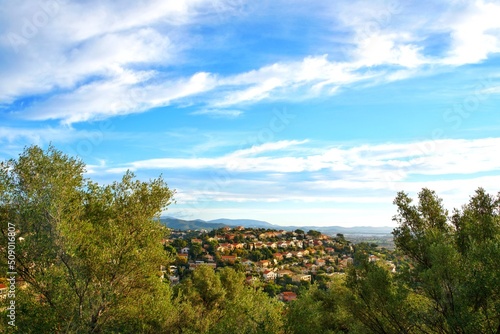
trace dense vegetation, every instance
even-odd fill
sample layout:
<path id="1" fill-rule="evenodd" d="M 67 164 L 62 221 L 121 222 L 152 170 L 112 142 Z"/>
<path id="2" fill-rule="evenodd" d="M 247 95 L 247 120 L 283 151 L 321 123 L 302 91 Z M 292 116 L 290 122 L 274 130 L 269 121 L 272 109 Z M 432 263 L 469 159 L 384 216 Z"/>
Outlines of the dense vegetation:
<path id="1" fill-rule="evenodd" d="M 27 148 L 18 159 L 3 162 L 0 167 L 0 214 L 3 254 L 7 253 L 10 226 L 15 226 L 15 243 L 17 282 L 15 327 L 8 325 L 7 297 L 2 310 L 1 332 L 34 333 L 334 333 L 500 333 L 500 196 L 489 195 L 480 187 L 463 207 L 448 213 L 435 193 L 427 188 L 419 192 L 417 204 L 404 192 L 398 193 L 394 203 L 398 209 L 394 219 L 399 226 L 393 232 L 396 250 L 405 260 L 394 274 L 369 258 L 369 244 L 356 245 L 353 264 L 345 274 L 302 291 L 298 299 L 286 304 L 272 297 L 261 288 L 244 284 L 245 275 L 236 268 L 226 267 L 216 271 L 206 266 L 200 266 L 174 287 L 160 277 L 159 266 L 175 260 L 161 241 L 168 237 L 168 231 L 155 219 L 172 201 L 174 193 L 161 178 L 144 182 L 137 181 L 132 173 L 126 173 L 120 182 L 102 186 L 84 178 L 85 166 L 79 160 L 69 157 L 52 147 L 45 151 L 36 146 Z M 2 273 L 8 273 L 7 256 L 2 256 Z"/>

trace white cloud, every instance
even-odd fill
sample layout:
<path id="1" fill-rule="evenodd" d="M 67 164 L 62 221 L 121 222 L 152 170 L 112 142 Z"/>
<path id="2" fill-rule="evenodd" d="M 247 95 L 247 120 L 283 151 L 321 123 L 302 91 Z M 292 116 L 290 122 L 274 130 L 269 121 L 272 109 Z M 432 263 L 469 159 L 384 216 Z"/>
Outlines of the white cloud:
<path id="1" fill-rule="evenodd" d="M 342 180 L 333 182 L 339 184 L 352 181 L 375 181 L 374 185 L 381 188 L 386 187 L 388 182 L 397 182 L 416 175 L 440 175 L 459 174 L 463 175 L 494 171 L 500 169 L 500 158 L 493 154 L 500 145 L 500 138 L 487 138 L 470 140 L 445 140 L 425 141 L 413 143 L 365 145 L 350 147 L 334 147 L 310 154 L 305 150 L 295 150 L 296 147 L 308 143 L 308 141 L 283 141 L 268 143 L 246 149 L 238 150 L 222 156 L 209 158 L 197 157 L 192 159 L 184 158 L 162 158 L 138 161 L 132 162 L 126 166 L 110 170 L 110 172 L 122 172 L 124 168 L 138 169 L 215 168 L 224 169 L 230 172 L 250 172 L 259 173 L 264 172 L 287 173 L 324 171 L 342 173 Z"/>
<path id="2" fill-rule="evenodd" d="M 221 101 L 213 102 L 216 106 L 230 106 L 246 102 L 254 102 L 269 98 L 272 94 L 275 98 L 290 96 L 290 90 L 295 91 L 302 88 L 301 94 L 306 98 L 310 95 L 316 95 L 325 90 L 330 93 L 335 93 L 331 89 L 337 86 L 349 84 L 367 79 L 374 75 L 359 74 L 355 72 L 359 67 L 349 63 L 343 63 L 333 62 L 328 60 L 328 55 L 323 55 L 319 56 L 309 56 L 300 61 L 277 63 L 254 70 L 228 77 L 220 79 L 220 85 L 232 87 L 232 91 L 225 93 Z"/>
<path id="3" fill-rule="evenodd" d="M 365 2 L 355 1 L 347 3 L 341 3 L 338 18 L 347 28 L 352 29 L 354 37 L 351 43 L 352 47 L 346 51 L 351 56 L 355 57 L 358 63 L 367 66 L 375 66 L 385 64 L 397 65 L 410 69 L 425 65 L 450 65 L 457 66 L 476 63 L 486 60 L 490 55 L 500 52 L 500 4 L 493 1 L 476 0 L 468 2 L 429 3 L 424 6 L 417 6 L 411 2 L 373 2 L 369 4 Z M 442 40 L 443 47 L 447 48 L 442 55 L 427 54 L 425 40 L 434 36 L 439 36 Z"/>
<path id="4" fill-rule="evenodd" d="M 55 96 L 47 100 L 29 108 L 23 113 L 26 118 L 34 120 L 59 119 L 68 124 L 90 120 L 107 118 L 111 116 L 142 112 L 151 108 L 168 105 L 174 100 L 193 95 L 211 89 L 215 83 L 215 79 L 207 73 L 197 73 L 185 80 L 171 81 L 166 81 L 159 84 L 154 83 L 146 86 L 139 85 L 141 79 L 147 79 L 151 76 L 151 72 L 139 72 L 121 71 L 111 80 L 95 81 L 87 85 L 82 86 L 72 92 Z"/>
<path id="5" fill-rule="evenodd" d="M 484 89 L 480 91 L 479 92 L 479 93 L 484 94 L 500 94 L 500 86 L 494 86 L 492 87 L 491 87 Z"/>
<path id="6" fill-rule="evenodd" d="M 491 54 L 500 52 L 500 15 L 500 4 L 493 2 L 480 0 L 473 2 L 463 14 L 457 16 L 450 22 L 451 26 L 452 47 L 447 57 L 442 61 L 446 64 L 458 65 L 482 62 Z"/>
<path id="7" fill-rule="evenodd" d="M 216 25 L 218 18 L 237 12 L 244 7 L 244 2 L 204 0 L 190 1 L 158 1 L 116 3 L 98 0 L 83 3 L 65 2 L 52 6 L 48 14 L 39 6 L 29 6 L 28 2 L 7 5 L 0 15 L 2 26 L 7 33 L 0 37 L 0 51 L 5 55 L 0 68 L 0 101 L 6 108 L 15 108 L 20 117 L 39 120 L 58 119 L 65 123 L 79 122 L 145 111 L 177 102 L 181 105 L 195 105 L 201 110 L 193 113 L 210 115 L 214 117 L 240 117 L 239 105 L 269 99 L 302 99 L 338 93 L 339 88 L 358 83 L 400 80 L 419 75 L 425 66 L 456 66 L 483 61 L 500 50 L 500 5 L 494 2 L 478 1 L 465 4 L 450 4 L 449 10 L 424 12 L 410 3 L 360 2 L 337 2 L 322 13 L 311 12 L 309 19 L 323 19 L 327 12 L 334 24 L 333 31 L 342 31 L 345 36 L 343 41 L 345 58 L 327 54 L 293 57 L 243 72 L 224 75 L 201 70 L 190 72 L 179 70 L 191 55 L 197 55 L 197 37 L 190 29 L 195 23 Z M 40 13 L 47 15 L 47 22 L 40 26 L 30 38 L 22 37 L 23 29 Z M 426 47 L 426 38 L 439 35 L 442 40 L 444 51 L 439 55 L 430 54 Z M 26 42 L 16 46 L 18 53 L 11 47 L 13 33 L 21 36 Z M 27 105 L 12 104 L 29 96 L 39 97 Z"/>
<path id="8" fill-rule="evenodd" d="M 6 7 L 0 14 L 0 18 L 7 33 L 0 36 L 0 50 L 5 56 L 0 68 L 0 103 L 7 106 L 23 96 L 47 94 L 29 108 L 27 117 L 39 119 L 59 118 L 68 123 L 133 112 L 142 111 L 142 107 L 162 105 L 162 95 L 169 95 L 163 88 L 174 89 L 180 97 L 197 93 L 203 80 L 201 72 L 190 77 L 165 79 L 157 72 L 140 68 L 171 65 L 177 61 L 176 52 L 189 47 L 189 43 L 173 43 L 171 39 L 178 37 L 180 27 L 201 19 L 208 13 L 216 10 L 215 4 L 221 1 L 201 0 L 187 2 L 181 1 L 152 1 L 115 4 L 111 2 L 93 1 L 80 3 L 52 0 L 33 7 L 26 2 Z M 144 84 L 154 76 L 156 84 L 146 84 L 153 96 L 145 96 L 144 104 L 130 105 L 118 109 L 110 100 L 116 101 L 130 90 L 136 89 L 133 84 Z M 88 103 L 95 95 L 92 91 L 101 89 L 110 94 L 110 98 L 99 97 L 97 102 Z M 35 19 L 43 14 L 47 17 L 47 22 L 40 26 Z M 31 35 L 25 36 L 26 26 L 34 26 L 35 32 Z M 18 36 L 24 43 L 12 45 L 12 36 Z M 27 106 L 21 106 L 17 111 L 23 116 Z M 51 113 L 52 105 L 57 105 L 61 110 Z M 132 82 L 128 81 L 124 73 L 136 79 Z M 186 81 L 194 87 L 181 87 Z M 83 117 L 75 116 L 75 112 L 82 113 Z M 218 11 L 224 7 L 217 6 Z"/>
<path id="9" fill-rule="evenodd" d="M 0 143 L 19 143 L 23 145 L 33 144 L 38 145 L 43 145 L 52 142 L 70 142 L 79 140 L 83 138 L 89 138 L 94 136 L 99 132 L 85 131 L 77 131 L 71 128 L 54 127 L 36 128 L 37 129 L 29 128 L 0 127 Z"/>
<path id="10" fill-rule="evenodd" d="M 390 208 L 397 191 L 404 190 L 414 197 L 424 186 L 434 190 L 444 199 L 447 208 L 458 207 L 468 201 L 468 197 L 479 187 L 483 187 L 489 192 L 497 193 L 500 180 L 500 158 L 493 154 L 500 145 L 500 138 L 441 140 L 403 143 L 372 144 L 353 146 L 335 146 L 323 149 L 314 146 L 316 142 L 291 140 L 266 143 L 246 149 L 240 149 L 224 155 L 212 157 L 182 158 L 163 158 L 131 162 L 124 166 L 97 166 L 92 170 L 98 175 L 132 169 L 143 175 L 149 171 L 168 170 L 170 187 L 178 188 L 177 200 L 180 206 L 191 208 L 196 219 L 200 214 L 207 215 L 210 210 L 220 215 L 235 202 L 244 206 L 234 211 L 235 216 L 246 217 L 244 208 L 250 206 L 255 208 L 271 206 L 269 220 L 282 211 L 290 210 L 300 216 L 315 213 L 324 225 L 329 214 L 335 214 L 334 221 L 346 224 L 361 224 L 360 217 L 373 218 L 370 224 L 390 224 Z M 352 207 L 356 207 L 356 214 L 349 218 L 347 212 L 353 215 Z M 294 217 L 281 216 L 291 222 Z M 252 215 L 258 213 L 252 208 Z"/>
<path id="11" fill-rule="evenodd" d="M 135 170 L 144 169 L 191 168 L 195 169 L 208 168 L 219 168 L 226 169 L 230 171 L 274 171 L 278 169 L 285 172 L 298 171 L 302 171 L 301 166 L 294 166 L 295 159 L 291 157 L 278 158 L 266 157 L 251 157 L 265 152 L 274 152 L 305 143 L 307 141 L 281 141 L 274 143 L 267 143 L 247 149 L 239 150 L 223 156 L 214 158 L 163 158 L 137 161 L 133 162 L 126 166 L 109 169 L 108 172 L 115 173 L 121 173 L 128 169 Z"/>
<path id="12" fill-rule="evenodd" d="M 192 213 L 196 219 L 212 210 L 214 215 L 220 215 L 225 211 L 215 203 L 221 203 L 223 209 L 231 203 L 245 203 L 260 206 L 270 204 L 274 206 L 266 220 L 285 219 L 289 222 L 300 218 L 277 214 L 284 210 L 290 214 L 299 204 L 301 208 L 294 211 L 297 215 L 314 213 L 320 224 L 327 224 L 328 214 L 335 214 L 331 219 L 339 224 L 366 224 L 365 215 L 371 225 L 383 225 L 390 224 L 391 203 L 397 191 L 404 190 L 413 196 L 424 187 L 436 190 L 449 209 L 464 204 L 477 187 L 483 186 L 487 191 L 495 193 L 500 180 L 500 175 L 496 175 L 500 167 L 500 159 L 492 154 L 500 144 L 500 137 L 472 140 L 448 140 L 395 144 L 364 145 L 351 147 L 334 147 L 323 151 L 311 148 L 312 155 L 296 148 L 315 143 L 299 141 L 286 141 L 271 143 L 213 158 L 179 159 L 172 158 L 142 161 L 131 163 L 126 168 L 132 168 L 142 172 L 149 169 L 171 169 L 185 171 L 189 177 L 180 180 L 172 179 L 169 183 L 175 188 L 178 183 L 180 188 L 178 199 L 180 205 L 194 208 Z M 209 177 L 196 175 L 206 174 L 189 173 L 189 169 L 207 169 Z M 248 217 L 244 208 L 234 210 L 235 216 Z M 346 205 L 356 205 L 356 215 L 351 210 Z M 339 215 L 342 210 L 351 213 L 343 215 Z M 484 177 L 479 173 L 493 173 Z M 253 208 L 250 215 L 257 214 Z M 438 179 L 434 175 L 446 176 Z M 332 207 L 327 210 L 324 205 Z M 289 156 L 275 156 L 284 154 Z"/>
<path id="13" fill-rule="evenodd" d="M 243 115 L 243 111 L 239 110 L 229 109 L 204 109 L 202 110 L 198 110 L 194 112 L 191 113 L 191 115 L 207 115 L 216 118 L 236 118 L 242 115 Z"/>
<path id="14" fill-rule="evenodd" d="M 308 142 L 308 140 L 304 140 L 300 141 L 296 140 L 284 140 L 276 142 L 270 142 L 259 145 L 255 145 L 250 148 L 238 150 L 228 155 L 235 158 L 246 156 L 255 155 L 266 152 L 271 152 L 278 151 L 286 149 L 300 145 Z"/>
<path id="15" fill-rule="evenodd" d="M 178 191 L 177 202 L 179 206 L 170 209 L 191 212 L 194 218 L 205 218 L 210 212 L 218 219 L 223 213 L 231 211 L 235 218 L 249 217 L 275 222 L 312 221 L 306 214 L 315 216 L 314 221 L 319 225 L 391 225 L 391 217 L 396 211 L 391 204 L 398 191 L 402 190 L 409 193 L 414 198 L 424 186 L 436 191 L 439 197 L 443 198 L 445 207 L 449 209 L 458 208 L 468 201 L 468 197 L 480 186 L 494 194 L 499 190 L 495 185 L 500 182 L 500 175 L 495 176 L 482 176 L 463 179 L 458 177 L 447 180 L 431 181 L 406 181 L 398 182 L 395 189 L 389 189 L 387 182 L 364 181 L 366 182 L 350 181 L 329 182 L 325 175 L 323 180 L 316 182 L 296 182 L 270 179 L 266 181 L 232 178 L 222 184 L 211 180 L 200 181 L 193 184 L 186 184 Z M 259 212 L 263 214 L 260 218 L 255 218 Z"/>
<path id="16" fill-rule="evenodd" d="M 367 66 L 367 67 L 383 65 L 396 65 L 410 69 L 414 68 L 429 62 L 421 53 L 423 48 L 411 43 L 405 43 L 405 38 L 398 34 L 391 33 L 387 34 L 376 33 L 378 34 L 369 35 L 364 37 L 358 41 L 357 47 L 352 53 L 356 60 L 355 63 L 359 68 Z"/>
<path id="17" fill-rule="evenodd" d="M 78 130 L 68 127 L 57 127 L 47 126 L 35 128 L 0 126 L 0 160 L 15 157 L 27 146 L 34 145 L 45 147 L 49 144 L 55 145 L 70 155 L 81 155 L 88 156 L 91 151 L 102 142 L 105 136 L 111 136 L 107 127 L 97 126 L 90 130 Z M 103 131 L 106 131 L 105 135 Z"/>
<path id="18" fill-rule="evenodd" d="M 6 35 L 2 35 L 0 45 L 8 58 L 4 66 L 0 66 L 4 74 L 0 80 L 0 101 L 11 101 L 23 95 L 46 93 L 59 88 L 70 89 L 93 76 L 113 77 L 115 70 L 123 70 L 125 66 L 138 63 L 167 63 L 172 60 L 171 54 L 175 49 L 168 36 L 148 26 L 162 18 L 182 16 L 173 2 L 154 1 L 141 5 L 134 3 L 118 8 L 111 3 L 94 1 L 85 3 L 65 2 L 56 6 L 57 0 L 45 2 L 55 8 L 47 24 L 37 29 L 33 37 L 23 38 L 23 27 L 28 24 L 34 25 L 33 19 L 37 13 L 46 13 L 41 6 L 11 6 L 4 12 L 9 15 L 2 18 L 11 29 L 9 33 L 21 36 L 26 42 L 14 49 Z"/>

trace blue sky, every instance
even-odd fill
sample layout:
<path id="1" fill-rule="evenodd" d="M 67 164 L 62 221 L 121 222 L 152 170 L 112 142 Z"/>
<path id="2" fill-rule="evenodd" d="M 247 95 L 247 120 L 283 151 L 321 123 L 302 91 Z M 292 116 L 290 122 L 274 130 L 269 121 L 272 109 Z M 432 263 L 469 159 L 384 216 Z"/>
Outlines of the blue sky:
<path id="1" fill-rule="evenodd" d="M 104 184 L 119 179 L 128 168 L 144 181 L 162 174 L 171 188 L 175 188 L 177 204 L 170 206 L 166 214 L 186 219 L 249 218 L 290 225 L 393 226 L 391 218 L 396 212 L 391 202 L 400 189 L 415 195 L 423 186 L 436 190 L 449 210 L 464 203 L 478 186 L 496 194 L 500 179 L 500 1 L 432 1 L 247 1 L 242 0 L 144 1 L 89 1 L 45 0 L 40 2 L 0 0 L 0 160 L 16 157 L 26 145 L 36 144 L 45 147 L 50 143 L 69 154 L 79 156 L 87 165 L 87 176 Z"/>

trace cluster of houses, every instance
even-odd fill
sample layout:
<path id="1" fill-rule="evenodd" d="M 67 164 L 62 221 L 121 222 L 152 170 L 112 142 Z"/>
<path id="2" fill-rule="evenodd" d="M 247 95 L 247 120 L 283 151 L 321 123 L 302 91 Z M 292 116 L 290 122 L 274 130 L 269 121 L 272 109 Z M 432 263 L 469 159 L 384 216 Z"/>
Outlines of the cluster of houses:
<path id="1" fill-rule="evenodd" d="M 171 244 L 176 238 L 185 240 L 185 247 L 177 247 L 177 265 L 169 268 L 163 267 L 164 277 L 168 276 L 173 284 L 179 283 L 179 267 L 192 270 L 201 265 L 210 266 L 214 269 L 221 266 L 240 266 L 247 274 L 246 283 L 252 285 L 273 283 L 285 278 L 292 284 L 312 283 L 317 275 L 332 276 L 342 274 L 348 265 L 353 262 L 353 245 L 342 237 L 332 237 L 319 233 L 305 233 L 301 231 L 267 230 L 239 227 L 232 228 L 228 227 L 209 232 L 205 231 L 173 231 L 169 240 L 164 241 Z M 285 302 L 294 299 L 292 291 L 284 291 L 278 297 Z M 380 260 L 376 255 L 370 255 L 370 261 L 376 261 Z M 197 253 L 192 252 L 194 248 L 198 249 Z"/>

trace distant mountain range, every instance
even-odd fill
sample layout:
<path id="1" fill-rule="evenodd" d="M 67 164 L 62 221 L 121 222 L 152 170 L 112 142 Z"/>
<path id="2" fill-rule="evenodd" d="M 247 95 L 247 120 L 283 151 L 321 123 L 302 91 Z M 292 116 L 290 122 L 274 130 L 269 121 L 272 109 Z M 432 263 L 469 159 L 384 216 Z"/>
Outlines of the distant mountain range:
<path id="1" fill-rule="evenodd" d="M 222 224 L 229 226 L 243 226 L 249 228 L 264 228 L 277 229 L 279 226 L 271 224 L 267 222 L 263 221 L 247 219 L 230 219 L 220 218 L 222 219 L 211 220 L 207 222 L 209 223 Z"/>
<path id="2" fill-rule="evenodd" d="M 330 226 L 284 226 L 276 225 L 263 221 L 247 219 L 226 219 L 224 218 L 206 221 L 198 219 L 194 220 L 184 220 L 172 217 L 161 217 L 160 222 L 170 228 L 182 230 L 193 230 L 206 229 L 208 230 L 221 228 L 227 226 L 231 227 L 238 226 L 242 226 L 248 228 L 256 228 L 292 230 L 299 229 L 306 231 L 311 230 L 316 230 L 326 234 L 333 235 L 340 233 L 348 235 L 351 234 L 365 234 L 369 235 L 378 234 L 388 234 L 392 232 L 393 228 L 391 227 L 380 227 L 366 226 L 352 227 Z"/>

